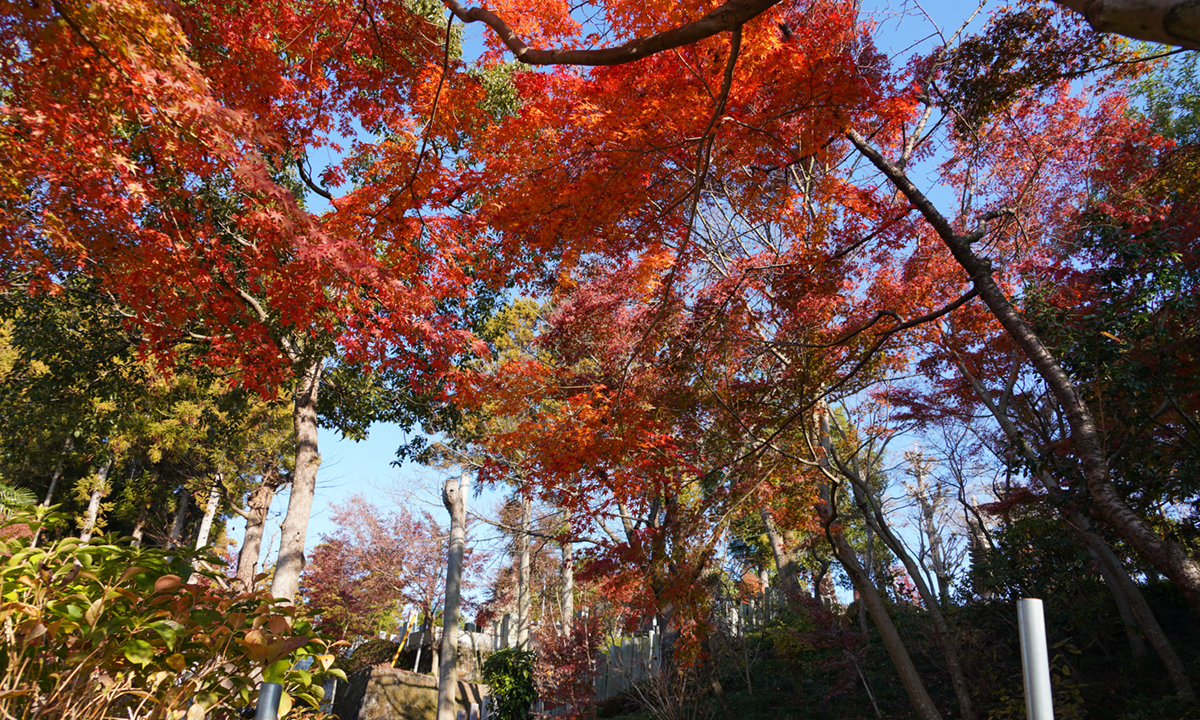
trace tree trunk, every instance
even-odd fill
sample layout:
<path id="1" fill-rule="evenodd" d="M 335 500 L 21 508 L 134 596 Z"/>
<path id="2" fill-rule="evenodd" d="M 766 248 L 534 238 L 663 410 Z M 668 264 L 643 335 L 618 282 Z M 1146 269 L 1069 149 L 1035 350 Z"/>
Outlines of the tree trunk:
<path id="1" fill-rule="evenodd" d="M 269 509 L 278 488 L 284 484 L 276 467 L 269 467 L 264 473 L 261 484 L 251 493 L 247 503 L 247 510 L 243 516 L 246 522 L 242 546 L 239 552 L 236 576 L 236 583 L 243 593 L 253 589 L 255 579 L 257 574 L 261 545 Z"/>
<path id="2" fill-rule="evenodd" d="M 1083 16 L 1096 32 L 1114 33 L 1141 40 L 1193 49 L 1200 49 L 1200 10 L 1194 0 L 1054 0 L 1057 4 L 1070 9 Z"/>
<path id="3" fill-rule="evenodd" d="M 517 544 L 519 559 L 517 612 L 517 631 L 516 646 L 521 649 L 529 649 L 531 599 L 531 539 L 530 532 L 532 528 L 532 497 L 522 497 L 521 503 L 522 513 Z"/>
<path id="4" fill-rule="evenodd" d="M 575 612 L 573 599 L 574 589 L 574 575 L 573 542 L 567 541 L 562 543 L 563 577 L 561 599 L 563 636 L 568 636 L 573 630 Z"/>
<path id="5" fill-rule="evenodd" d="M 298 588 L 300 575 L 305 565 L 304 552 L 307 528 L 315 493 L 316 474 L 321 461 L 318 450 L 317 415 L 316 409 L 319 387 L 323 370 L 323 360 L 317 360 L 310 365 L 299 380 L 294 397 L 293 420 L 296 436 L 295 466 L 287 511 L 281 530 L 280 546 L 271 589 L 273 597 L 293 601 Z"/>
<path id="6" fill-rule="evenodd" d="M 142 542 L 144 535 L 144 530 L 148 514 L 148 507 L 143 507 L 139 513 L 132 535 L 133 541 L 131 544 L 132 547 L 137 548 L 141 547 Z"/>
<path id="7" fill-rule="evenodd" d="M 66 456 L 73 450 L 73 437 L 69 436 L 64 440 L 62 451 L 58 459 L 46 494 L 42 504 L 44 506 L 49 506 L 52 502 L 57 484 L 61 478 Z"/>
<path id="8" fill-rule="evenodd" d="M 1090 521 L 1078 510 L 1070 510 L 1065 513 L 1067 524 L 1080 533 L 1090 552 L 1097 560 L 1103 578 L 1110 591 L 1127 626 L 1127 632 L 1135 662 L 1144 651 L 1136 632 L 1129 632 L 1123 605 L 1140 626 L 1145 637 L 1160 658 L 1178 696 L 1186 702 L 1196 702 L 1196 696 L 1185 667 L 1157 620 L 1145 598 L 1110 545 L 1092 531 Z M 986 389 L 960 359 L 958 363 L 959 369 L 997 422 L 1007 438 L 1025 458 L 1036 466 L 1038 456 L 1025 437 L 989 395 Z M 1044 469 L 1035 474 L 1047 491 L 1048 495 L 1062 505 L 1063 492 L 1056 478 Z"/>
<path id="9" fill-rule="evenodd" d="M 1139 670 L 1143 668 L 1148 654 L 1146 643 L 1139 631 L 1140 624 L 1134 615 L 1127 596 L 1121 587 L 1111 568 L 1101 557 L 1089 541 L 1087 545 L 1088 551 L 1115 603 L 1124 628 L 1135 667 Z M 1089 533 L 1093 539 L 1100 539 Z"/>
<path id="10" fill-rule="evenodd" d="M 1074 452 L 1080 461 L 1093 504 L 1093 512 L 1103 519 L 1161 573 L 1170 579 L 1194 608 L 1200 610 L 1200 566 L 1181 545 L 1160 536 L 1124 502 L 1109 478 L 1108 467 L 1099 434 L 1089 410 L 1060 364 L 1013 306 L 993 277 L 993 264 L 978 257 L 970 247 L 974 237 L 956 234 L 950 223 L 898 168 L 886 160 L 855 131 L 848 130 L 847 135 L 862 154 L 881 170 L 923 215 L 968 275 L 976 292 L 1013 341 L 1035 368 L 1065 413 L 1070 429 Z"/>
<path id="11" fill-rule="evenodd" d="M 190 494 L 186 487 L 181 487 L 179 493 L 179 497 L 177 506 L 171 529 L 168 536 L 167 548 L 172 548 L 178 546 L 182 542 L 183 531 L 190 502 Z"/>
<path id="12" fill-rule="evenodd" d="M 837 457 L 829 434 L 823 431 L 820 439 L 831 469 L 835 469 L 850 482 L 854 501 L 866 523 L 902 563 L 910 576 L 934 625 L 935 632 L 945 660 L 963 720 L 975 720 L 976 715 L 954 637 L 942 612 L 939 600 L 934 594 L 919 567 L 905 546 L 893 532 L 883 513 L 882 508 L 858 470 L 858 463 L 848 464 Z M 864 571 L 864 581 L 878 599 L 878 590 Z M 870 612 L 870 601 L 860 589 L 860 599 Z M 880 621 L 872 615 L 878 627 Z"/>
<path id="13" fill-rule="evenodd" d="M 836 491 L 825 480 L 819 486 L 820 497 L 817 504 L 818 517 L 824 529 L 827 540 L 835 556 L 839 560 L 880 633 L 883 642 L 917 715 L 920 720 L 941 720 L 941 716 L 925 688 L 912 660 L 889 615 L 881 596 L 860 564 L 854 551 L 845 538 L 838 523 Z M 829 410 L 822 402 L 818 409 L 819 447 L 826 450 L 820 461 L 822 471 L 831 475 L 833 456 L 827 451 L 833 447 L 829 429 Z"/>
<path id="14" fill-rule="evenodd" d="M 927 692 L 911 658 L 887 612 L 886 607 L 878 592 L 859 563 L 853 549 L 836 526 L 836 515 L 827 499 L 819 504 L 818 513 L 826 530 L 826 537 L 835 555 L 847 573 L 859 595 L 859 599 L 865 606 L 880 633 L 882 641 L 896 669 L 917 716 L 921 720 L 941 720 L 941 717 Z M 830 497 L 829 489 L 826 484 L 823 488 L 823 496 Z"/>
<path id="15" fill-rule="evenodd" d="M 212 524 L 219 506 L 222 480 L 222 475 L 218 473 L 210 489 L 203 516 L 198 531 L 194 548 L 199 549 L 208 544 Z"/>
<path id="16" fill-rule="evenodd" d="M 80 538 L 81 542 L 85 543 L 90 540 L 98 520 L 102 498 L 109 493 L 108 476 L 115 459 L 111 455 L 99 471 L 90 493 L 89 502 Z"/>
<path id="17" fill-rule="evenodd" d="M 781 588 L 789 598 L 799 597 L 802 593 L 799 578 L 799 566 L 794 551 L 786 547 L 785 537 L 776 524 L 768 508 L 760 508 L 760 516 L 764 524 L 775 562 Z"/>
<path id="18" fill-rule="evenodd" d="M 448 554 L 444 610 L 443 633 L 439 662 L 438 685 L 437 720 L 455 720 L 457 713 L 456 709 L 458 624 L 465 538 L 465 498 L 468 488 L 468 478 L 466 473 L 458 478 L 447 479 L 443 488 L 443 502 L 451 517 L 451 527 Z"/>
<path id="19" fill-rule="evenodd" d="M 73 448 L 73 436 L 68 436 L 64 441 L 62 451 L 56 463 L 55 469 L 52 475 L 42 506 L 47 507 L 52 503 L 55 490 L 58 483 L 61 478 L 66 456 Z M 42 528 L 39 527 L 35 532 L 31 540 L 31 547 L 37 546 Z"/>

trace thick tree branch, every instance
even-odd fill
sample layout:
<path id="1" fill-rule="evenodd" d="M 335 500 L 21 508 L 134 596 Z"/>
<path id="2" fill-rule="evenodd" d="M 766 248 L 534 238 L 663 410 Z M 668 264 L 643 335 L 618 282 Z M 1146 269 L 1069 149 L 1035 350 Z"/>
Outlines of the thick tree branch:
<path id="1" fill-rule="evenodd" d="M 1132 38 L 1193 49 L 1200 49 L 1200 4 L 1194 0 L 1054 0 L 1055 3 L 1082 15 L 1095 31 L 1120 34 Z"/>
<path id="2" fill-rule="evenodd" d="M 332 201 L 333 199 L 332 195 L 326 190 L 317 185 L 305 169 L 303 160 L 298 157 L 295 161 L 296 166 L 301 179 L 309 189 L 327 200 Z"/>
<path id="3" fill-rule="evenodd" d="M 520 62 L 533 65 L 571 65 L 602 66 L 624 64 L 661 52 L 691 44 L 720 33 L 731 30 L 751 20 L 782 0 L 730 0 L 699 19 L 673 29 L 645 37 L 635 38 L 617 46 L 586 50 L 560 48 L 551 50 L 530 48 L 502 18 L 483 8 L 467 8 L 456 0 L 444 0 L 447 7 L 464 23 L 482 22 L 491 28 Z"/>
<path id="4" fill-rule="evenodd" d="M 1092 500 L 1092 512 L 1107 522 L 1147 560 L 1172 581 L 1194 608 L 1200 609 L 1200 565 L 1181 544 L 1163 537 L 1130 507 L 1111 481 L 1104 449 L 1094 420 L 1085 402 L 1057 359 L 1012 304 L 994 277 L 992 263 L 972 250 L 971 235 L 960 235 L 930 201 L 895 164 L 890 162 L 853 129 L 847 129 L 846 135 L 861 153 L 920 211 L 955 259 L 969 276 L 978 295 L 1042 378 L 1061 407 L 1069 425 L 1073 449 L 1080 462 Z"/>

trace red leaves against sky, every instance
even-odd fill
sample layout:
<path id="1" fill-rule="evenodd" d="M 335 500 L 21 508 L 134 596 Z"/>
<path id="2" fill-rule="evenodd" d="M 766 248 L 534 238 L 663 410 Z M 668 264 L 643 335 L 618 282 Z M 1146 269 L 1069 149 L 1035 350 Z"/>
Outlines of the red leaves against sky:
<path id="1" fill-rule="evenodd" d="M 87 4 L 57 1 L 6 6 L 0 25 L 0 155 L 10 160 L 0 191 L 0 253 L 6 260 L 2 282 L 48 292 L 69 272 L 91 274 L 129 313 L 152 347 L 166 354 L 182 337 L 205 338 L 209 363 L 241 365 L 245 384 L 268 386 L 292 373 L 283 338 L 347 359 L 441 374 L 473 340 L 460 315 L 482 281 L 499 290 L 520 282 L 541 291 L 549 304 L 539 355 L 456 375 L 454 400 L 467 408 L 512 416 L 513 426 L 490 439 L 499 457 L 523 456 L 523 471 L 540 492 L 582 516 L 625 504 L 661 524 L 615 549 L 608 562 L 659 562 L 638 592 L 667 593 L 663 569 L 700 568 L 715 534 L 748 497 L 788 514 L 810 497 L 797 427 L 821 391 L 850 395 L 923 356 L 922 370 L 936 383 L 946 379 L 950 346 L 972 361 L 997 370 L 1009 355 L 993 324 L 972 305 L 865 354 L 900 319 L 930 312 L 962 294 L 968 282 L 906 202 L 856 171 L 841 132 L 855 126 L 894 153 L 919 107 L 913 75 L 891 71 L 858 22 L 855 2 L 782 3 L 742 28 L 736 65 L 729 33 L 620 67 L 513 73 L 519 104 L 497 120 L 484 112 L 482 84 L 454 59 L 443 63 L 445 28 L 398 1 L 152 5 L 131 0 Z M 965 230 L 980 212 L 1006 205 L 1019 216 L 987 240 L 986 254 L 1003 259 L 1000 280 L 1019 290 L 1025 273 L 1061 274 L 1078 302 L 1088 302 L 1066 244 L 1092 186 L 1141 172 L 1136 148 L 1162 149 L 1127 119 L 1119 96 L 1088 106 L 1065 85 L 1019 96 L 973 134 L 951 135 L 955 160 L 942 168 L 946 178 L 974 194 L 960 199 Z M 604 2 L 594 23 L 577 26 L 563 2 L 537 1 L 493 6 L 533 43 L 586 43 L 598 27 L 617 39 L 662 29 L 707 11 L 711 3 Z M 1113 201 L 1107 210 L 1137 228 L 1180 216 L 1156 203 Z M 335 196 L 332 213 L 310 214 L 293 168 L 298 161 Z M 346 143 L 344 160 L 322 170 L 317 151 Z M 508 469 L 495 463 L 484 470 L 498 480 Z M 962 383 L 941 385 L 962 399 Z M 928 411 L 946 408 L 924 396 Z"/>

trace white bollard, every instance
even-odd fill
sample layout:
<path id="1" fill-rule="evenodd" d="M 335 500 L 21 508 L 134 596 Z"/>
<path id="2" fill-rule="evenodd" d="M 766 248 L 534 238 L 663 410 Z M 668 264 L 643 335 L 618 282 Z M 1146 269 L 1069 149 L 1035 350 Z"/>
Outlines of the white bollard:
<path id="1" fill-rule="evenodd" d="M 1018 601 L 1018 619 L 1026 704 L 1028 720 L 1053 720 L 1053 706 L 1047 641 L 1042 601 L 1038 599 L 1023 599 Z"/>

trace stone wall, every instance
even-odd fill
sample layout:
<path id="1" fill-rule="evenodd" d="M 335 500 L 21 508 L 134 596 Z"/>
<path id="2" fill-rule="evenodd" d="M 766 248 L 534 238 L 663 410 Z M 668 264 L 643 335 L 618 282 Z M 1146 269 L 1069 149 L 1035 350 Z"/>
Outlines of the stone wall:
<path id="1" fill-rule="evenodd" d="M 437 679 L 431 676 L 417 674 L 384 666 L 375 666 L 357 671 L 348 677 L 349 683 L 339 682 L 332 712 L 341 720 L 436 720 L 437 698 Z M 469 718 L 472 703 L 483 709 L 483 699 L 488 693 L 487 686 L 459 681 L 455 699 L 459 710 L 464 710 Z"/>

